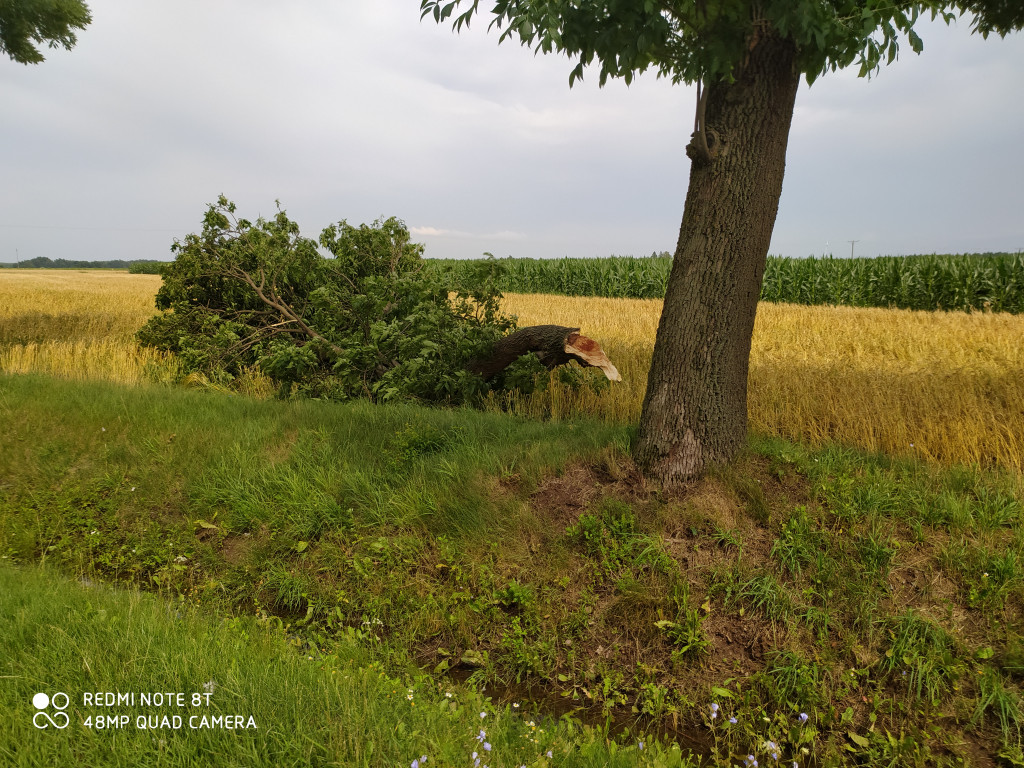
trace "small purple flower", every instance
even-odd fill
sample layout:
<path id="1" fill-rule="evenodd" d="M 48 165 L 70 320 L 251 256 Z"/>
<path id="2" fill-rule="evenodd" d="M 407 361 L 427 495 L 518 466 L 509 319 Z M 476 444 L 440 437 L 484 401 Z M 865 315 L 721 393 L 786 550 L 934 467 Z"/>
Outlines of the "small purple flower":
<path id="1" fill-rule="evenodd" d="M 779 754 L 776 752 L 772 752 L 771 755 L 773 759 L 777 761 L 779 758 Z"/>
<path id="2" fill-rule="evenodd" d="M 552 758 L 553 758 L 553 754 L 551 750 L 546 751 L 546 755 L 549 759 Z"/>
<path id="3" fill-rule="evenodd" d="M 738 721 L 736 717 L 730 717 L 729 719 L 729 723 L 735 725 Z"/>
<path id="4" fill-rule="evenodd" d="M 757 768 L 758 762 L 752 754 L 747 756 L 745 762 L 749 768 Z"/>
<path id="5" fill-rule="evenodd" d="M 643 741 L 639 741 L 638 743 L 638 747 L 641 752 L 644 748 L 644 743 Z"/>
<path id="6" fill-rule="evenodd" d="M 719 709 L 719 705 L 716 703 L 711 703 L 711 718 L 713 719 L 717 718 Z"/>
<path id="7" fill-rule="evenodd" d="M 807 713 L 800 713 L 799 718 L 801 724 L 805 723 L 808 721 L 809 717 Z"/>
<path id="8" fill-rule="evenodd" d="M 484 741 L 486 737 L 486 733 L 482 728 L 479 732 L 478 736 L 476 738 L 478 742 L 480 742 Z"/>
<path id="9" fill-rule="evenodd" d="M 492 747 L 490 743 L 486 742 L 484 742 L 483 747 L 487 752 L 491 751 Z"/>

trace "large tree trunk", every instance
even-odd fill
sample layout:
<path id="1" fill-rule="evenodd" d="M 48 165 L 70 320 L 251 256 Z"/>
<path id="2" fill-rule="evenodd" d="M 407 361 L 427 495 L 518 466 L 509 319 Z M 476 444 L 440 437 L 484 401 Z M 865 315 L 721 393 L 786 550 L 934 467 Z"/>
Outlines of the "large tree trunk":
<path id="1" fill-rule="evenodd" d="M 747 380 L 752 331 L 768 250 L 782 188 L 787 144 L 799 76 L 794 65 L 795 46 L 763 29 L 752 37 L 749 55 L 734 83 L 711 83 L 706 90 L 706 147 L 699 132 L 686 150 L 692 161 L 689 184 L 679 238 L 661 316 L 634 454 L 640 468 L 670 488 L 700 475 L 707 464 L 732 460 L 745 443 L 747 428 Z"/>

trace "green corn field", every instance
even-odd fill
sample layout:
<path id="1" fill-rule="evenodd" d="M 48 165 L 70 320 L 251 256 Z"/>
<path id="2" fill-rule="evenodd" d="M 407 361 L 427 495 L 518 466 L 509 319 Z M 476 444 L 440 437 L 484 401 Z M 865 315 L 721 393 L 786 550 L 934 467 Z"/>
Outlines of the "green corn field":
<path id="1" fill-rule="evenodd" d="M 987 254 L 896 256 L 857 259 L 768 257 L 761 296 L 764 301 L 810 305 L 837 305 L 925 310 L 985 310 L 1024 314 L 1024 254 Z M 500 289 L 509 292 L 621 298 L 663 298 L 672 259 L 665 253 L 648 257 L 615 256 L 589 259 L 551 259 L 508 258 L 495 260 Z M 428 267 L 446 272 L 457 285 L 462 274 L 480 261 L 430 258 Z"/>

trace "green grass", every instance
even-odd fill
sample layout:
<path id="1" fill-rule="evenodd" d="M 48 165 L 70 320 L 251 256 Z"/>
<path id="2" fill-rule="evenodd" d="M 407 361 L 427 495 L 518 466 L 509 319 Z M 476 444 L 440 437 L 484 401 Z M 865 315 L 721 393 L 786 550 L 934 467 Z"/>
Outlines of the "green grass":
<path id="1" fill-rule="evenodd" d="M 319 713 L 331 724 L 338 694 L 303 687 L 253 689 L 241 700 L 281 727 L 280 742 L 259 742 L 258 755 L 280 755 L 279 763 L 406 765 L 423 753 L 442 765 L 468 765 L 473 733 L 436 692 L 473 696 L 457 680 L 483 691 L 513 727 L 493 765 L 533 765 L 542 753 L 515 753 L 524 708 L 563 717 L 554 765 L 679 762 L 690 750 L 713 764 L 754 753 L 764 766 L 770 740 L 786 764 L 897 766 L 1020 763 L 1024 640 L 1024 524 L 1020 477 L 962 468 L 947 470 L 836 447 L 818 451 L 756 436 L 735 465 L 718 469 L 681 496 L 664 496 L 642 482 L 628 458 L 629 431 L 582 422 L 540 424 L 493 413 L 306 401 L 256 402 L 217 393 L 62 382 L 39 377 L 0 377 L 0 561 L 29 569 L 41 563 L 69 577 L 158 593 L 163 600 L 54 583 L 35 607 L 50 619 L 25 618 L 8 633 L 18 690 L 3 708 L 23 719 L 35 687 L 50 667 L 78 686 L 116 687 L 122 669 L 160 687 L 218 680 L 279 663 L 246 660 L 245 638 L 289 647 L 298 668 L 330 676 L 335 667 L 388 682 L 369 690 L 371 717 L 352 716 L 360 729 L 304 730 L 281 711 Z M 73 745 L 98 766 L 166 760 L 156 741 L 99 741 L 82 731 Z M 210 628 L 227 646 L 204 645 L 208 666 L 166 633 L 133 618 L 144 603 L 198 642 Z M 62 605 L 63 595 L 98 607 L 101 594 L 130 613 L 113 623 Z M 392 705 L 407 706 L 408 686 L 438 721 L 396 720 Z M 173 765 L 225 744 L 199 733 Z M 39 740 L 34 727 L 18 720 L 19 736 L 0 737 L 0 749 Z M 244 746 L 244 737 L 225 750 L 222 764 L 248 764 Z M 101 630 L 125 634 L 124 643 L 86 637 Z M 637 733 L 659 734 L 640 755 Z M 46 645 L 41 627 L 50 627 L 63 645 Z M 93 642 L 112 651 L 73 655 Z M 2 609 L 2 621 L 30 608 Z"/>
<path id="2" fill-rule="evenodd" d="M 486 752 L 477 737 L 485 729 L 490 765 L 589 766 L 684 765 L 679 750 L 608 748 L 600 732 L 550 721 L 539 722 L 512 706 L 495 706 L 481 696 L 461 690 L 453 694 L 423 677 L 411 681 L 392 678 L 374 666 L 352 638 L 335 644 L 330 654 L 296 648 L 295 639 L 246 617 L 217 621 L 138 592 L 117 591 L 97 584 L 82 585 L 44 569 L 0 567 L 0 713 L 0 764 L 13 767 L 66 765 L 87 766 L 406 766 L 426 754 L 428 766 L 472 765 L 471 752 Z M 136 696 L 113 706 L 98 706 L 83 696 L 109 692 Z M 183 693 L 185 703 L 143 704 L 142 693 Z M 239 716 L 245 728 L 201 727 L 206 720 Z M 57 700 L 42 711 L 50 720 L 39 717 L 32 698 L 42 691 Z M 56 693 L 68 695 L 63 718 L 56 713 L 65 702 Z M 139 727 L 140 719 L 157 727 Z"/>
<path id="3" fill-rule="evenodd" d="M 503 475 L 534 483 L 542 470 L 560 466 L 567 456 L 594 454 L 608 444 L 627 440 L 624 430 L 597 425 L 557 427 L 471 411 L 443 411 L 404 406 L 375 406 L 360 402 L 341 407 L 309 401 L 265 402 L 154 387 L 132 390 L 89 384 L 70 386 L 40 377 L 4 377 L 0 382 L 0 414 L 5 422 L 8 450 L 0 458 L 8 503 L 35 509 L 74 508 L 74 519 L 48 533 L 60 550 L 60 539 L 81 529 L 110 522 L 121 508 L 162 508 L 201 519 L 236 534 L 270 528 L 278 540 L 311 540 L 328 530 L 423 524 L 436 533 L 499 536 L 508 523 L 504 508 L 488 501 L 487 478 Z"/>

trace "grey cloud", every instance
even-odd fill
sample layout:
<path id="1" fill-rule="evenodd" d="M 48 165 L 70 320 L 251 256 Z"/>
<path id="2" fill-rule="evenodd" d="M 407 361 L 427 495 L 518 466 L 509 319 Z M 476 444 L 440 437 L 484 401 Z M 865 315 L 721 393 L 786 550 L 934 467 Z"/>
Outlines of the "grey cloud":
<path id="1" fill-rule="evenodd" d="M 91 0 L 95 20 L 72 53 L 54 52 L 37 68 L 0 62 L 0 262 L 43 254 L 55 258 L 168 258 L 170 241 L 198 227 L 205 204 L 224 192 L 249 216 L 272 214 L 277 198 L 311 235 L 341 217 L 355 223 L 398 214 L 426 241 L 428 255 L 588 256 L 673 249 L 690 169 L 683 152 L 692 123 L 693 91 L 644 75 L 629 88 L 618 82 L 599 90 L 594 74 L 569 91 L 567 58 L 537 55 L 513 43 L 502 44 L 479 23 L 460 35 L 418 18 L 417 5 L 403 0 L 348 0 L 342 3 L 170 0 Z M 925 54 L 907 54 L 868 83 L 841 72 L 800 91 L 791 140 L 787 176 L 772 251 L 798 255 L 823 252 L 826 241 L 838 256 L 848 239 L 860 239 L 858 253 L 1002 249 L 1024 246 L 1020 181 L 1024 158 L 1018 139 L 1023 107 L 1012 99 L 1024 69 L 1021 38 L 981 40 L 957 29 L 925 24 Z"/>

